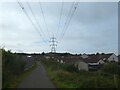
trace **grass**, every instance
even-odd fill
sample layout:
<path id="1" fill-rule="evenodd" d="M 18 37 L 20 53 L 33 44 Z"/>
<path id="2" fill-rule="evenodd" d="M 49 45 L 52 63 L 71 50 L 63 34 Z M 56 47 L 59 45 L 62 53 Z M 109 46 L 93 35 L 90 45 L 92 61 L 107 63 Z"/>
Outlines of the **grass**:
<path id="1" fill-rule="evenodd" d="M 53 81 L 53 84 L 58 88 L 66 88 L 67 87 L 66 84 L 62 83 L 58 81 L 59 79 L 58 75 L 57 77 L 57 72 L 51 70 L 53 69 L 46 67 L 47 74 L 51 81 Z"/>
<path id="2" fill-rule="evenodd" d="M 67 76 L 68 77 L 69 76 L 70 78 L 72 74 L 68 72 L 63 70 L 63 69 L 58 66 L 60 65 L 61 66 L 59 63 L 55 62 L 47 63 L 46 65 L 43 61 L 43 63 L 47 72 L 47 74 L 48 76 L 57 88 L 69 88 L 67 87 L 72 88 L 76 87 L 74 86 L 70 83 L 67 82 L 63 80 L 64 78 L 62 77 L 63 73 L 65 78 Z M 54 64 L 53 65 L 53 63 L 54 63 Z M 65 79 L 65 80 L 66 80 L 67 79 Z"/>
<path id="3" fill-rule="evenodd" d="M 43 61 L 43 63 L 47 72 L 48 76 L 57 88 L 62 88 L 60 89 L 67 88 L 75 88 L 73 89 L 78 88 L 116 88 L 116 86 L 114 80 L 114 76 L 113 74 L 109 75 L 110 74 L 105 74 L 101 71 L 91 72 L 87 71 L 89 72 L 86 71 L 72 72 L 65 70 L 65 68 L 63 68 L 63 66 L 56 62 L 52 61 Z"/>
<path id="4" fill-rule="evenodd" d="M 37 66 L 35 63 L 31 68 L 25 71 L 21 74 L 18 76 L 14 76 L 11 81 L 11 82 L 7 84 L 9 85 L 4 88 L 17 88 L 21 81 L 33 71 Z"/>

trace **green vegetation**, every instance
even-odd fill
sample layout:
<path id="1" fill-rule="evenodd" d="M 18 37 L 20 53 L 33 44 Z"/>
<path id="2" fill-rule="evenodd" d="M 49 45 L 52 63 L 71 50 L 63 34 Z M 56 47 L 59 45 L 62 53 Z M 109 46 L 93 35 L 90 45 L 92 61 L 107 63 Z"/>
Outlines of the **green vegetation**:
<path id="1" fill-rule="evenodd" d="M 103 66 L 101 70 L 104 72 L 108 73 L 109 74 L 118 74 L 118 70 L 117 63 L 113 62 L 109 62 Z"/>
<path id="2" fill-rule="evenodd" d="M 36 67 L 36 64 L 33 65 L 32 68 L 28 69 L 30 70 L 24 71 L 24 67 L 26 64 L 19 55 L 15 54 L 17 53 L 12 53 L 9 51 L 2 50 L 2 72 L 3 70 L 2 75 L 2 88 L 13 88 L 17 87 L 17 86 L 23 79 L 25 77 Z"/>
<path id="3" fill-rule="evenodd" d="M 95 72 L 79 71 L 75 70 L 75 72 L 72 66 L 64 65 L 66 64 L 61 64 L 55 61 L 49 60 L 44 60 L 42 61 L 43 63 L 46 68 L 47 73 L 50 78 L 56 86 L 56 87 L 61 88 L 117 88 L 118 86 L 118 77 L 120 78 L 116 72 L 113 67 L 114 67 L 118 64 L 114 63 L 109 63 L 102 66 L 101 70 Z M 112 68 L 111 69 L 111 64 L 112 64 Z M 110 68 L 111 70 L 109 71 Z M 71 72 L 70 70 L 71 68 Z"/>

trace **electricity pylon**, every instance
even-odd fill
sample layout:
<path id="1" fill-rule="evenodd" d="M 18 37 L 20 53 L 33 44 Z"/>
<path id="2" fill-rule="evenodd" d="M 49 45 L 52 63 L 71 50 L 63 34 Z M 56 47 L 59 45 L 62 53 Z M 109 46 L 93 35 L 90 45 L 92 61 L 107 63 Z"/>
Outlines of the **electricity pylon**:
<path id="1" fill-rule="evenodd" d="M 54 34 L 52 38 L 50 38 L 50 41 L 51 45 L 50 43 L 51 51 L 52 53 L 56 53 L 56 49 L 57 43 L 56 38 L 54 36 Z"/>

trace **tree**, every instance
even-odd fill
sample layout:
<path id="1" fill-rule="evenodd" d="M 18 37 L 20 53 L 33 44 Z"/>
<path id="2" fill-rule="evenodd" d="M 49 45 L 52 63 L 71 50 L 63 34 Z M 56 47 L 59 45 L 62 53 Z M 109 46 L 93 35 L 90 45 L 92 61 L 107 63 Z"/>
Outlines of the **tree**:
<path id="1" fill-rule="evenodd" d="M 97 55 L 99 55 L 98 51 L 96 54 Z"/>
<path id="2" fill-rule="evenodd" d="M 43 57 L 45 54 L 43 51 L 42 53 Z"/>

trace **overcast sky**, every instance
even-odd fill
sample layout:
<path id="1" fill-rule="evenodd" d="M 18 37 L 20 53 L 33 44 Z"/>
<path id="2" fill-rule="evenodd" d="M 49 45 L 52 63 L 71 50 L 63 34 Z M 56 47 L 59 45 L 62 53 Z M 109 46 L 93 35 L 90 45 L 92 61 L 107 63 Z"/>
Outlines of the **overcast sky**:
<path id="1" fill-rule="evenodd" d="M 12 51 L 21 52 L 39 52 L 37 53 L 46 52 L 50 52 L 51 49 L 49 45 L 50 45 L 49 40 L 49 34 L 51 38 L 54 35 L 57 39 L 58 43 L 57 44 L 57 49 L 56 47 L 57 52 L 61 52 L 80 53 L 94 53 L 99 52 L 110 53 L 112 52 L 116 54 L 118 53 L 118 3 L 116 2 L 100 2 L 79 2 L 79 3 L 73 17 L 72 18 L 67 30 L 62 40 L 61 39 L 62 31 L 65 24 L 66 18 L 67 20 L 68 13 L 72 4 L 72 2 L 64 2 L 63 5 L 63 10 L 61 18 L 60 27 L 58 34 L 56 34 L 58 29 L 59 23 L 60 13 L 62 5 L 62 3 L 58 2 L 57 3 L 53 2 L 49 2 L 41 3 L 41 4 L 46 22 L 48 28 L 48 32 L 42 15 L 42 13 L 39 4 L 36 2 L 29 3 L 41 27 L 44 34 L 39 30 L 42 36 L 39 35 L 39 34 L 29 20 L 17 2 L 11 2 L 7 3 L 1 3 L 0 8 L 0 46 L 6 45 L 5 46 L 6 50 L 11 49 Z M 22 2 L 23 5 L 28 14 L 35 24 L 36 26 L 35 20 L 32 15 L 30 10 L 25 2 Z M 46 43 L 42 40 L 45 39 Z"/>

